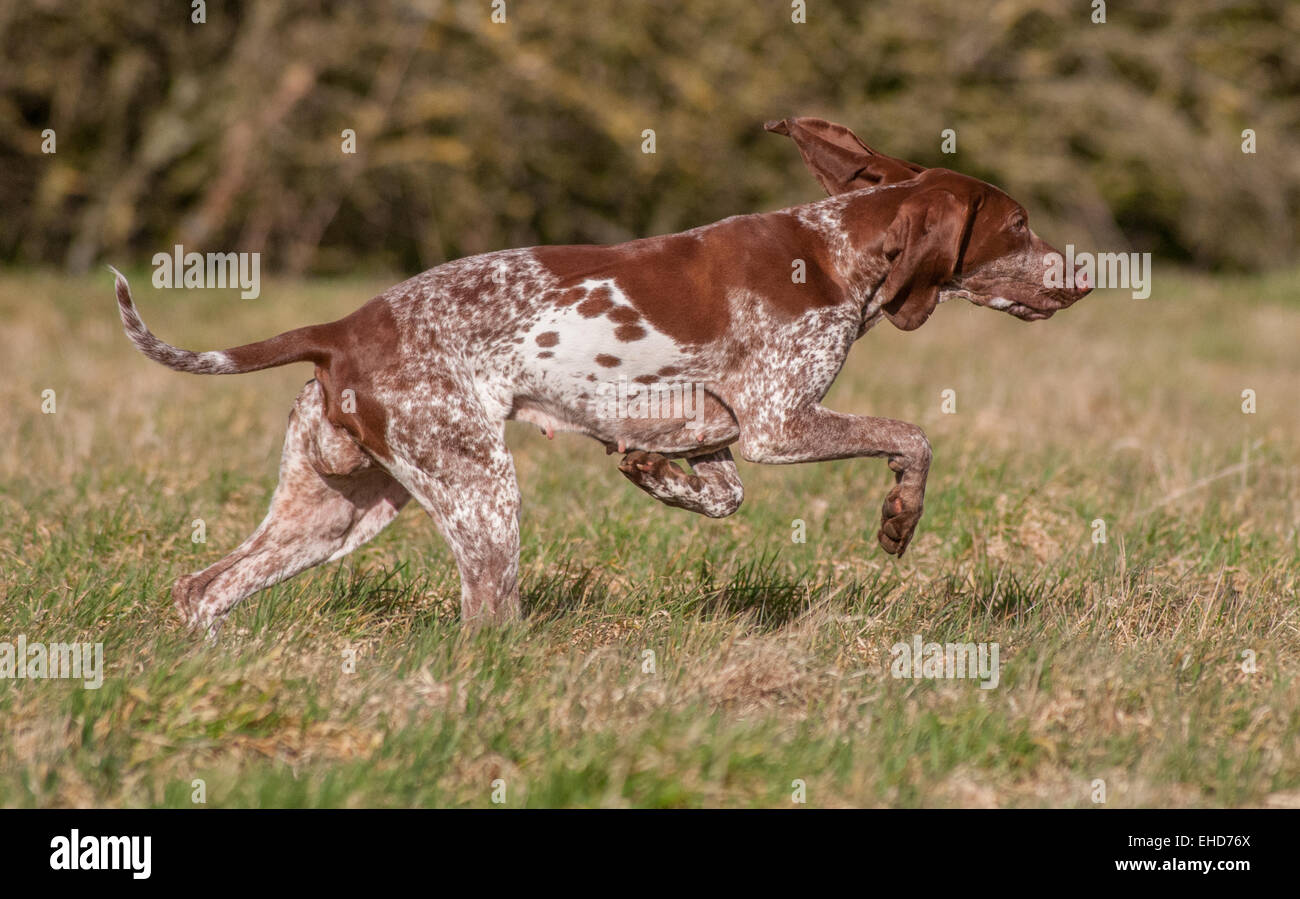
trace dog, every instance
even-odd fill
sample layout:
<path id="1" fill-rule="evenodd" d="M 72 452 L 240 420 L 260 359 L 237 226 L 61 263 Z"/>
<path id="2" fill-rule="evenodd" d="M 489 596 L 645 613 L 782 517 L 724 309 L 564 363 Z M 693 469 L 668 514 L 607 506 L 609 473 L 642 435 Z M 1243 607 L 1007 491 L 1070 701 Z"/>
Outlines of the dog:
<path id="1" fill-rule="evenodd" d="M 277 486 L 266 519 L 231 555 L 174 583 L 172 599 L 183 620 L 214 635 L 241 599 L 314 566 L 340 558 L 378 534 L 413 496 L 433 519 L 457 561 L 464 623 L 503 622 L 519 616 L 519 493 L 503 427 L 508 419 L 533 423 L 549 436 L 565 431 L 588 435 L 623 456 L 618 469 L 640 489 L 666 504 L 715 518 L 733 514 L 744 498 L 731 447 L 749 462 L 779 464 L 883 456 L 896 477 L 883 505 L 878 541 L 887 553 L 903 555 L 921 518 L 932 448 L 920 428 L 897 420 L 837 413 L 820 405 L 854 342 L 882 319 L 907 332 L 922 326 L 942 300 L 958 297 L 1030 321 L 1048 318 L 1089 293 L 1088 282 L 1046 287 L 1045 260 L 1056 251 L 1030 230 L 1025 208 L 988 183 L 941 168 L 926 168 L 876 152 L 843 126 L 811 117 L 767 123 L 767 130 L 791 137 L 829 198 L 774 212 L 737 216 L 687 231 L 608 246 L 545 246 L 494 252 L 448 262 L 394 286 L 343 319 L 293 330 L 263 341 L 222 351 L 193 352 L 165 344 L 150 332 L 136 310 L 126 279 L 114 269 L 116 297 L 125 332 L 142 354 L 172 369 L 199 374 L 238 374 L 299 362 L 315 366 L 290 415 Z M 686 384 L 693 400 L 656 417 L 595 413 L 613 383 L 654 394 Z"/>

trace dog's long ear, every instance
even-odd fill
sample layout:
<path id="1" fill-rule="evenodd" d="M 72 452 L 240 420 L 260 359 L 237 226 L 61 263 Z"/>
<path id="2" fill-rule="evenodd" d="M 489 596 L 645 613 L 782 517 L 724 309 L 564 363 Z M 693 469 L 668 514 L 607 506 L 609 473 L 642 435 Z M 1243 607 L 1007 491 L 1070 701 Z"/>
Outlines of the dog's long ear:
<path id="1" fill-rule="evenodd" d="M 949 191 L 936 188 L 922 191 L 910 197 L 901 204 L 884 238 L 883 251 L 892 264 L 879 290 L 884 313 L 891 323 L 903 331 L 912 331 L 927 320 L 938 304 L 940 286 L 952 278 L 957 270 L 975 210 L 975 202 L 964 201 Z"/>
<path id="2" fill-rule="evenodd" d="M 764 126 L 766 130 L 791 137 L 795 142 L 806 165 L 830 195 L 906 180 L 925 171 L 924 167 L 876 152 L 864 143 L 847 127 L 818 118 L 798 117 L 792 119 L 766 122 Z"/>

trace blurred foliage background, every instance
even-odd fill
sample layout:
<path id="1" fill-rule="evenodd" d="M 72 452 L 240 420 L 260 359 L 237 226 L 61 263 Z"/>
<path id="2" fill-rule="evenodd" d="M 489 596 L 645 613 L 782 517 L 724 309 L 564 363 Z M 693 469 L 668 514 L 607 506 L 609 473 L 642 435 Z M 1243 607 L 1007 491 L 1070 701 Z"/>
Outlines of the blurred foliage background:
<path id="1" fill-rule="evenodd" d="M 265 270 L 328 273 L 354 268 L 414 272 L 460 255 L 541 243 L 613 242 L 817 199 L 822 194 L 788 139 L 762 132 L 762 121 L 801 113 L 840 121 L 885 153 L 968 172 L 999 185 L 1029 207 L 1035 228 L 1052 242 L 1088 249 L 1141 250 L 1208 269 L 1249 269 L 1295 262 L 1300 208 L 1300 4 L 1290 0 L 1131 0 L 1108 3 L 1106 24 L 1094 24 L 1091 0 L 879 0 L 851 3 L 807 0 L 806 24 L 794 24 L 790 0 L 594 1 L 505 0 L 506 24 L 492 23 L 492 0 L 382 2 L 209 2 L 204 24 L 193 24 L 191 2 L 4 0 L 0 4 L 0 260 L 13 264 L 53 264 L 78 272 L 105 261 L 140 265 L 177 242 L 194 251 L 260 250 Z M 1242 130 L 1256 131 L 1258 153 L 1242 153 Z M 941 153 L 941 131 L 957 133 L 956 154 Z M 342 153 L 342 130 L 356 131 L 356 154 Z M 42 153 L 42 130 L 56 132 L 57 153 Z M 656 154 L 642 153 L 642 131 L 656 131 Z"/>

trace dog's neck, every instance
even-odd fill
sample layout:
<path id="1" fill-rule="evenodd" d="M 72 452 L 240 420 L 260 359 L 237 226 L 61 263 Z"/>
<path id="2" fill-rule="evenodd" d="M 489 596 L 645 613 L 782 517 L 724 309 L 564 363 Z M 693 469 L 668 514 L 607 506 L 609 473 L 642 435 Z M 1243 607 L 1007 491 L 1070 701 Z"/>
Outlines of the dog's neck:
<path id="1" fill-rule="evenodd" d="M 835 281 L 843 287 L 847 300 L 861 310 L 862 320 L 859 337 L 880 317 L 877 293 L 889 270 L 890 262 L 883 251 L 884 235 L 898 207 L 919 186 L 910 181 L 859 190 L 830 197 L 782 211 L 793 215 L 800 224 L 802 235 L 823 251 L 816 254 Z"/>

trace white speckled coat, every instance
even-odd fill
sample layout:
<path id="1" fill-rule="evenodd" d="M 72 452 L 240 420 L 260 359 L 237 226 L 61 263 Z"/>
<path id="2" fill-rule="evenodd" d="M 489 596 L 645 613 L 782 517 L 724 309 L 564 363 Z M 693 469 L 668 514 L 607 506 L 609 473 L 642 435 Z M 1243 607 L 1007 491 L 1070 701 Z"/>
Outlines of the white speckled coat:
<path id="1" fill-rule="evenodd" d="M 920 518 L 931 451 L 921 430 L 903 422 L 835 413 L 819 405 L 855 341 L 884 316 L 904 331 L 920 326 L 943 298 L 958 296 L 1029 319 L 1044 318 L 1087 293 L 1087 284 L 1054 289 L 1043 286 L 1044 254 L 1055 252 L 1027 229 L 1025 210 L 994 187 L 944 169 L 928 170 L 873 152 L 843 127 L 809 118 L 768 125 L 794 138 L 811 170 L 834 196 L 788 210 L 732 218 L 681 233 L 610 246 L 541 247 L 498 252 L 449 262 L 393 287 L 343 319 L 224 351 L 192 352 L 165 344 L 146 329 L 120 273 L 115 288 L 126 333 L 145 355 L 177 370 L 206 374 L 238 373 L 307 360 L 316 370 L 291 411 L 277 490 L 263 524 L 228 557 L 175 583 L 172 599 L 185 621 L 214 633 L 240 599 L 315 565 L 339 558 L 377 534 L 413 496 L 433 518 L 456 558 L 462 581 L 462 618 L 469 622 L 518 616 L 519 492 L 503 431 L 507 419 L 589 436 L 624 456 L 618 469 L 641 489 L 664 503 L 716 518 L 734 513 L 744 496 L 729 446 L 754 463 L 788 463 L 884 455 L 897 476 L 883 508 L 879 542 L 901 556 Z M 599 414 L 601 392 L 615 382 L 649 392 L 687 384 L 699 403 L 652 416 Z"/>

